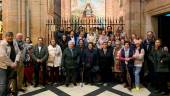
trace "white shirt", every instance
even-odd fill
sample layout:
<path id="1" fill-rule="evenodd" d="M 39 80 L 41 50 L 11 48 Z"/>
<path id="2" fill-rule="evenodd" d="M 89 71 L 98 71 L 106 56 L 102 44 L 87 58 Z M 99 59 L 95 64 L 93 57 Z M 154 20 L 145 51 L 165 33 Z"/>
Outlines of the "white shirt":
<path id="1" fill-rule="evenodd" d="M 39 52 L 40 52 L 42 47 L 40 46 L 38 46 Z"/>
<path id="2" fill-rule="evenodd" d="M 129 56 L 129 47 L 128 49 L 124 48 L 125 54 L 125 58 L 128 58 Z M 127 63 L 129 62 L 125 61 L 126 64 L 129 64 Z"/>
<path id="3" fill-rule="evenodd" d="M 71 41 L 75 43 L 75 38 L 73 37 L 71 37 Z"/>

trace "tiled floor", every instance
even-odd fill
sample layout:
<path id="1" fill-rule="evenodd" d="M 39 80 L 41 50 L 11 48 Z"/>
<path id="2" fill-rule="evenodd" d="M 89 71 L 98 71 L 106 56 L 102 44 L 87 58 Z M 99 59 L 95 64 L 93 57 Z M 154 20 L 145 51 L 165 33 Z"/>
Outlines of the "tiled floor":
<path id="1" fill-rule="evenodd" d="M 122 96 L 117 94 L 116 94 L 109 91 L 105 91 L 103 92 L 96 96 Z"/>
<path id="2" fill-rule="evenodd" d="M 33 95 L 34 96 L 60 96 L 56 94 L 49 90 L 46 91 L 44 91 L 40 93 Z"/>
<path id="3" fill-rule="evenodd" d="M 35 88 L 31 86 L 27 87 L 27 91 L 25 93 L 19 92 L 19 96 L 148 96 L 152 94 L 149 90 L 145 88 L 140 88 L 142 89 L 138 92 L 132 92 L 125 88 L 123 88 L 123 85 L 119 84 L 111 84 L 108 86 L 103 86 L 99 85 L 101 86 L 93 85 L 84 85 L 82 88 L 79 83 L 77 86 L 70 85 L 69 87 L 65 87 L 64 85 L 59 86 L 55 85 L 51 85 L 51 86 L 49 85 L 45 87 L 39 87 Z"/>

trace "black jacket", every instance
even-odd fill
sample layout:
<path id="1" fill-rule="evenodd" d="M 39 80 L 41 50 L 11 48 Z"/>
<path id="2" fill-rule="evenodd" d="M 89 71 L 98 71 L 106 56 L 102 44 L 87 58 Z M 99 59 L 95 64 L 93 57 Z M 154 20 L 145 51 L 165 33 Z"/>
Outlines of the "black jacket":
<path id="1" fill-rule="evenodd" d="M 153 48 L 150 53 L 149 56 L 149 60 L 150 60 L 152 64 L 151 68 L 152 67 L 153 72 L 167 72 L 168 70 L 168 66 L 166 62 L 167 62 L 169 57 L 167 57 L 168 55 L 163 52 L 161 48 L 160 48 L 157 50 L 154 49 L 156 48 Z M 162 61 L 165 63 L 161 63 L 161 59 Z"/>
<path id="2" fill-rule="evenodd" d="M 35 45 L 33 48 L 32 58 L 35 63 L 37 59 L 40 59 L 44 62 L 42 63 L 46 63 L 48 59 L 48 54 L 49 56 L 48 51 L 48 50 L 47 46 L 43 45 L 41 46 L 41 50 L 39 53 L 38 45 Z"/>
<path id="3" fill-rule="evenodd" d="M 87 48 L 84 53 L 84 61 L 85 67 L 87 67 L 92 68 L 93 66 L 97 65 L 97 51 L 95 49 L 91 49 L 91 50 Z"/>
<path id="4" fill-rule="evenodd" d="M 79 67 L 79 63 L 78 65 L 79 61 L 79 54 L 78 50 L 75 49 L 77 48 L 74 48 L 72 49 L 73 53 L 73 57 L 71 51 L 69 48 L 66 48 L 63 53 L 62 62 L 62 66 L 67 69 L 74 69 Z"/>
<path id="5" fill-rule="evenodd" d="M 98 59 L 99 65 L 101 69 L 108 69 L 109 68 L 110 69 L 112 67 L 113 63 L 113 51 L 108 49 L 107 50 L 106 54 L 105 55 L 103 49 L 99 49 L 98 52 Z"/>

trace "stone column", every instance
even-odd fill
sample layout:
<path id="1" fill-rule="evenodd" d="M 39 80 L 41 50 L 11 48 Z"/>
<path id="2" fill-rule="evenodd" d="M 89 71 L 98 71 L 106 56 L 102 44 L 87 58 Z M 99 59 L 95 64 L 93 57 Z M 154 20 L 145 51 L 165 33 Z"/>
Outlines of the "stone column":
<path id="1" fill-rule="evenodd" d="M 65 15 L 65 0 L 61 0 L 61 17 L 64 17 Z"/>
<path id="2" fill-rule="evenodd" d="M 61 9 L 62 11 L 61 6 L 61 2 L 64 0 L 55 0 L 54 2 L 55 4 L 54 5 L 55 11 L 54 9 L 55 13 L 55 18 L 60 19 L 61 17 Z"/>
<path id="3" fill-rule="evenodd" d="M 3 5 L 2 9 L 4 10 L 2 14 L 3 14 L 3 28 L 5 32 L 10 31 L 15 33 L 15 34 L 19 32 L 23 33 L 27 32 L 25 30 L 25 0 L 3 0 L 2 5 L 3 3 Z"/>
<path id="4" fill-rule="evenodd" d="M 142 22 L 143 18 L 142 9 L 143 11 L 142 6 L 142 5 L 140 1 L 141 0 L 127 0 L 126 3 L 125 7 L 124 5 L 125 10 L 124 8 L 125 16 L 125 30 L 128 34 L 127 35 L 129 36 L 133 33 L 137 34 L 138 36 L 142 36 L 143 28 Z"/>
<path id="5" fill-rule="evenodd" d="M 48 33 L 46 33 L 46 25 L 48 16 L 47 13 L 48 15 L 47 10 L 47 0 L 30 0 L 30 30 L 32 34 L 31 36 L 34 43 L 37 42 L 37 37 L 41 37 L 40 36 L 45 38 L 45 41 L 48 36 Z"/>
<path id="6" fill-rule="evenodd" d="M 109 18 L 113 17 L 113 6 L 114 8 L 113 3 L 115 1 L 111 0 L 105 0 L 105 14 L 106 18 Z"/>
<path id="7" fill-rule="evenodd" d="M 71 16 L 71 0 L 61 0 L 61 17 L 68 18 L 72 17 Z"/>
<path id="8" fill-rule="evenodd" d="M 130 3 L 131 0 L 127 0 L 123 2 L 123 6 L 124 18 L 124 25 L 125 23 L 124 29 L 124 33 L 125 31 L 128 37 L 131 31 L 131 24 L 130 20 L 131 22 L 130 18 L 131 20 L 130 8 L 131 10 Z"/>
<path id="9" fill-rule="evenodd" d="M 2 12 L 3 18 L 2 16 L 3 24 L 3 28 L 4 32 L 10 31 L 16 33 L 17 33 L 19 29 L 18 28 L 18 0 L 3 0 L 2 4 L 3 6 L 2 5 L 2 10 L 6 10 Z"/>
<path id="10" fill-rule="evenodd" d="M 25 7 L 26 0 L 18 0 L 18 32 L 22 33 L 26 35 L 25 32 L 26 34 L 26 13 L 25 9 L 26 5 Z"/>
<path id="11" fill-rule="evenodd" d="M 69 19 L 71 16 L 71 0 L 65 0 L 65 18 Z"/>
<path id="12" fill-rule="evenodd" d="M 26 5 L 25 3 L 26 10 L 25 8 L 26 12 L 26 36 L 29 37 L 31 36 L 30 29 L 30 1 L 28 0 L 26 0 Z"/>

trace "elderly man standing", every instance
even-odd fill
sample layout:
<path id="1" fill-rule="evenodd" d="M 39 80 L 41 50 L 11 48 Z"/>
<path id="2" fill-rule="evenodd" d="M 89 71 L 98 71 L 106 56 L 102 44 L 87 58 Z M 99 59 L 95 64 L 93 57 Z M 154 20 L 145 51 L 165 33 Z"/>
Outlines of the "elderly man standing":
<path id="1" fill-rule="evenodd" d="M 13 72 L 11 71 L 15 69 L 12 69 L 16 67 L 17 63 L 19 60 L 20 54 L 19 49 L 15 42 L 13 40 L 13 33 L 11 32 L 7 32 L 6 31 L 4 40 L 1 41 L 0 46 L 0 96 L 6 96 L 7 94 L 7 76 L 8 78 L 7 73 L 7 67 L 10 72 Z"/>
<path id="2" fill-rule="evenodd" d="M 19 48 L 21 53 L 20 60 L 17 67 L 17 89 L 20 91 L 25 91 L 24 87 L 23 89 L 23 85 L 24 71 L 23 57 L 23 51 L 25 44 L 23 40 L 23 36 L 24 37 L 22 33 L 17 33 L 16 35 L 16 39 L 15 39 L 17 44 Z"/>
<path id="3" fill-rule="evenodd" d="M 35 83 L 34 87 L 37 87 L 39 83 L 39 72 L 42 68 L 43 86 L 47 85 L 46 84 L 46 69 L 48 57 L 49 53 L 48 55 L 48 50 L 47 45 L 46 47 L 43 43 L 43 39 L 44 38 L 40 37 L 38 39 L 38 44 L 35 45 L 33 49 L 32 58 L 34 63 L 34 67 L 35 77 L 34 75 L 35 79 Z"/>
<path id="4" fill-rule="evenodd" d="M 69 47 L 65 49 L 63 53 L 62 64 L 63 68 L 64 67 L 66 71 L 66 87 L 67 87 L 69 86 L 70 78 L 75 86 L 78 84 L 76 84 L 77 72 L 79 60 L 79 53 L 74 46 L 76 44 L 72 41 L 69 41 L 68 46 Z"/>

